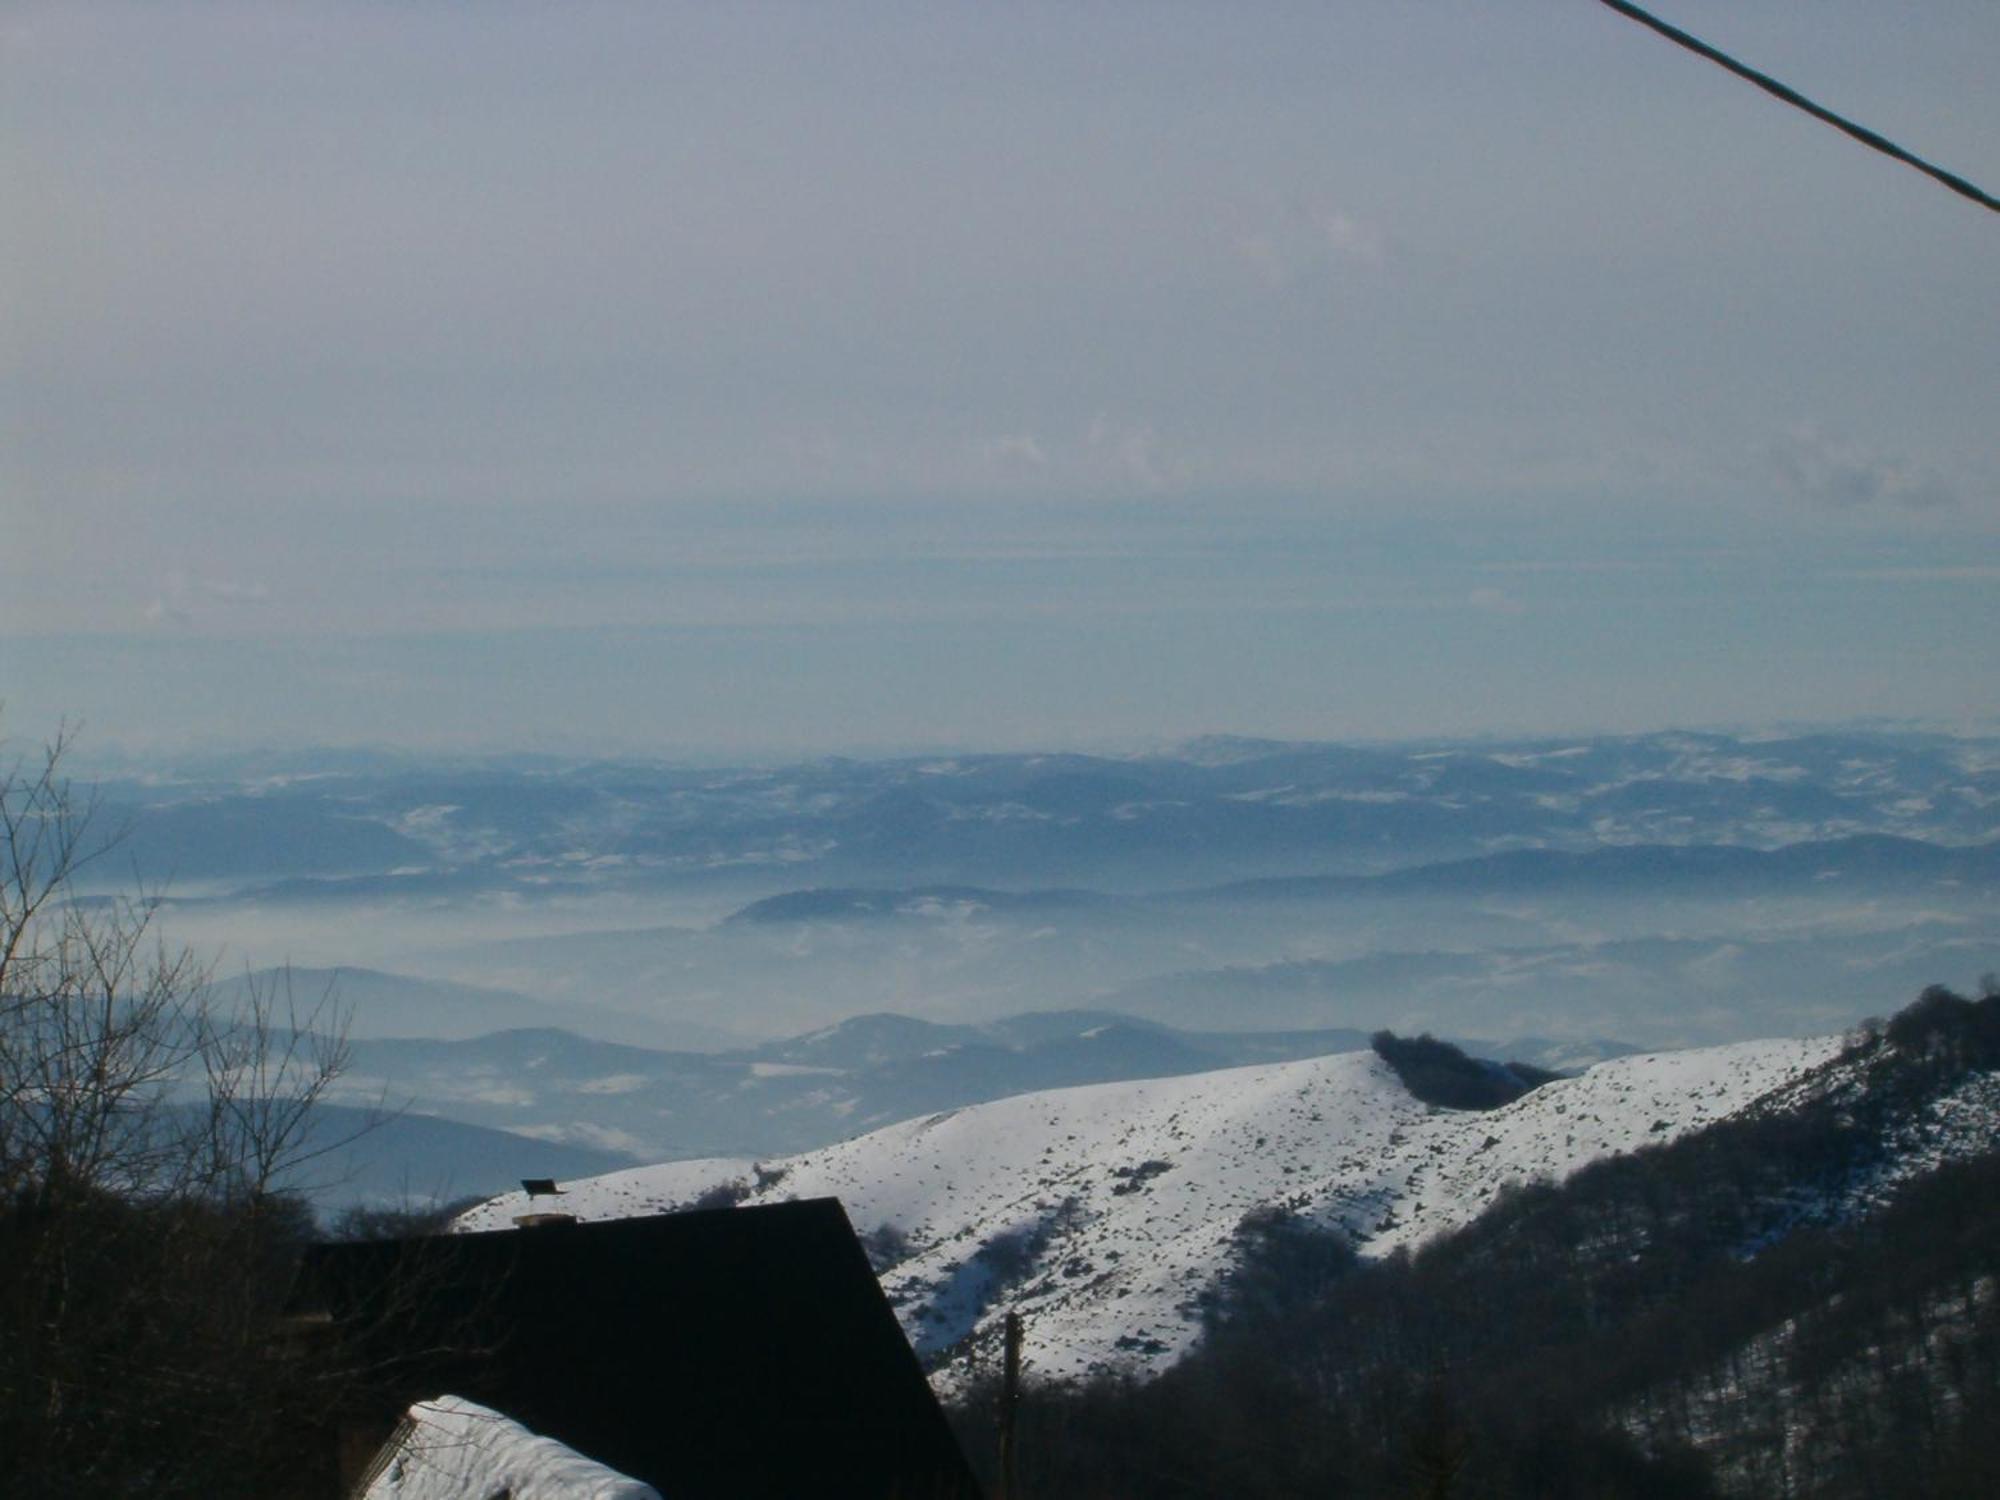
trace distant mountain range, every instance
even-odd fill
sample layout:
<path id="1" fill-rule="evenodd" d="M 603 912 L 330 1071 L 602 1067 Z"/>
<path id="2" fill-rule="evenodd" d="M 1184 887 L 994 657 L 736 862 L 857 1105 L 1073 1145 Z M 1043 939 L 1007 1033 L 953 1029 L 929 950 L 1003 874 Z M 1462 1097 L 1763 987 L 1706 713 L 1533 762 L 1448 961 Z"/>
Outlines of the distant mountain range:
<path id="1" fill-rule="evenodd" d="M 697 887 L 750 890 L 851 883 L 1093 886 L 1124 891 L 1273 876 L 1365 874 L 1530 848 L 1582 851 L 1610 846 L 1723 844 L 1762 849 L 1875 834 L 1945 845 L 1987 842 L 2000 834 L 2000 746 L 1939 736 L 1832 732 L 1784 737 L 1678 733 L 1568 740 L 1365 747 L 1211 739 L 1169 753 L 1115 757 L 1062 754 L 975 755 L 718 770 L 649 765 L 520 761 L 437 767 L 347 754 L 234 763 L 106 783 L 106 825 L 127 829 L 121 864 L 183 888 L 218 883 L 286 902 L 509 889 L 541 900 L 586 890 Z"/>
<path id="2" fill-rule="evenodd" d="M 1114 917 L 1167 903 L 1188 907 L 1254 902 L 1316 902 L 1421 896 L 1609 895 L 1636 894 L 1722 898 L 1743 895 L 1910 893 L 1930 887 L 1958 895 L 2000 888 L 2000 841 L 1971 845 L 1943 845 L 1875 833 L 1764 849 L 1736 845 L 1621 845 L 1584 851 L 1529 849 L 1421 865 L 1375 874 L 1270 877 L 1132 898 L 1080 890 L 1007 891 L 980 887 L 939 885 L 898 888 L 809 888 L 750 902 L 727 918 L 730 923 L 761 924 L 931 918 L 956 911 L 1013 919 L 1082 912 Z"/>
<path id="3" fill-rule="evenodd" d="M 224 977 L 211 988 L 217 1003 L 228 1007 L 256 990 L 274 999 L 278 1009 L 305 1021 L 324 1003 L 323 1027 L 337 1026 L 353 1039 L 400 1038 L 464 1041 L 504 1030 L 530 1028 L 566 1029 L 596 1038 L 642 1045 L 672 1040 L 674 1029 L 630 1012 L 529 996 L 504 989 L 381 971 L 359 966 L 293 966 Z"/>
<path id="4" fill-rule="evenodd" d="M 1338 895 L 1628 893 L 1717 896 L 1790 893 L 1843 894 L 1936 887 L 1986 889 L 2000 886 L 2000 840 L 1972 845 L 1942 845 L 1884 834 L 1859 834 L 1832 840 L 1813 840 L 1766 849 L 1733 844 L 1635 844 L 1584 850 L 1518 850 L 1364 876 L 1280 877 L 1237 883 L 1214 890 L 1189 893 L 1191 899 L 1300 900 Z"/>

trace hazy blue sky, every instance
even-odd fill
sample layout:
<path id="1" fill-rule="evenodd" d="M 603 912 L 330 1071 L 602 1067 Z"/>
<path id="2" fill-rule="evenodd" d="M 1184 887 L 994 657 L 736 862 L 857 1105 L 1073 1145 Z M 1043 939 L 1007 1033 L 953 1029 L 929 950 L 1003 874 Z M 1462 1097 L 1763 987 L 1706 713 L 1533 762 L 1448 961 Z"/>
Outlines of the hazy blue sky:
<path id="1" fill-rule="evenodd" d="M 0 5 L 0 697 L 16 735 L 80 716 L 96 740 L 142 747 L 314 741 L 661 751 L 1131 741 L 1213 730 L 1348 736 L 1994 712 L 2000 601 L 2000 221 L 1583 0 L 1277 5 L 843 6 L 73 3 Z M 2000 7 L 1987 0 L 1737 4 L 1661 0 L 1661 11 L 1993 189 L 2000 175 Z"/>

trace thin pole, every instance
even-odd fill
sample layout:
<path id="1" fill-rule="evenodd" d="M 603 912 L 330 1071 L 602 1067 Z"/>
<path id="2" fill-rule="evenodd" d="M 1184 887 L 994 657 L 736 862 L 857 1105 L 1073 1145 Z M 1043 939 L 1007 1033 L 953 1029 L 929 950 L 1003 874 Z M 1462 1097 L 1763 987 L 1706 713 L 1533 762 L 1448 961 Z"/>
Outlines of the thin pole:
<path id="1" fill-rule="evenodd" d="M 1005 1317 L 1003 1371 L 999 1416 L 999 1446 L 1000 1500 L 1019 1500 L 1016 1481 L 1016 1438 L 1015 1419 L 1020 1395 L 1021 1361 L 1023 1326 L 1019 1314 L 1011 1311 Z"/>

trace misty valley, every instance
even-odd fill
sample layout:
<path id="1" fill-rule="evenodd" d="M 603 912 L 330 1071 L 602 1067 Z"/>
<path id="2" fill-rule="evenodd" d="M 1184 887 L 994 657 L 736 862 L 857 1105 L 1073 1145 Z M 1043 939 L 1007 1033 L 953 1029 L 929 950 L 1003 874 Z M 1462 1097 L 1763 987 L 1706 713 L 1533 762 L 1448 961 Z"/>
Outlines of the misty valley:
<path id="1" fill-rule="evenodd" d="M 503 1188 L 528 1169 L 569 1176 L 635 1161 L 795 1153 L 930 1112 L 1053 1087 L 1180 1074 L 1363 1049 L 1374 1029 L 1437 1033 L 1481 1054 L 1571 1071 L 1626 1052 L 1839 1032 L 1938 981 L 1968 987 L 2000 960 L 2000 742 L 1886 731 L 1350 746 L 1213 738 L 1142 756 L 985 755 L 736 768 L 498 759 L 450 764 L 359 752 L 238 757 L 102 782 L 102 825 L 123 835 L 104 871 L 151 883 L 164 929 L 216 958 L 221 991 L 283 978 L 298 999 L 333 995 L 353 1052 L 330 1103 L 395 1117 L 321 1167 L 324 1202 L 451 1198 Z"/>

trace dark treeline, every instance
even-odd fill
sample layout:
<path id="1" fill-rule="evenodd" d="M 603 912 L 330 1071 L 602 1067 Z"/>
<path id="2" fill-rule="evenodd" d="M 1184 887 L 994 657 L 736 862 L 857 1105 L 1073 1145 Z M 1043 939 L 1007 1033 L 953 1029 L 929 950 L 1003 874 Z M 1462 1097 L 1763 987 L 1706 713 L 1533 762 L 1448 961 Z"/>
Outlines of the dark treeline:
<path id="1" fill-rule="evenodd" d="M 1455 1045 L 1438 1040 L 1427 1033 L 1415 1038 L 1405 1038 L 1385 1029 L 1372 1035 L 1371 1047 L 1396 1073 L 1412 1096 L 1423 1102 L 1451 1109 L 1488 1109 L 1500 1107 L 1561 1075 L 1519 1061 L 1495 1062 L 1472 1058 Z"/>
<path id="2" fill-rule="evenodd" d="M 1986 1437 L 2000 1413 L 2000 1150 L 1994 1142 L 1895 1191 L 1881 1176 L 1890 1152 L 1951 1128 L 1933 1103 L 2000 1064 L 2000 996 L 1973 1001 L 1933 988 L 1885 1027 L 1871 1026 L 1798 1098 L 1662 1146 L 1592 1165 L 1563 1184 L 1516 1187 L 1471 1227 L 1419 1251 L 1364 1264 L 1334 1238 L 1275 1212 L 1252 1216 L 1241 1231 L 1244 1259 L 1195 1356 L 1153 1382 L 1031 1388 L 1020 1410 L 1017 1497 L 1255 1496 L 1587 1497 L 1985 1495 L 2000 1493 L 2000 1454 Z M 968 1450 L 991 1469 L 991 1390 L 974 1391 L 958 1412 Z"/>

